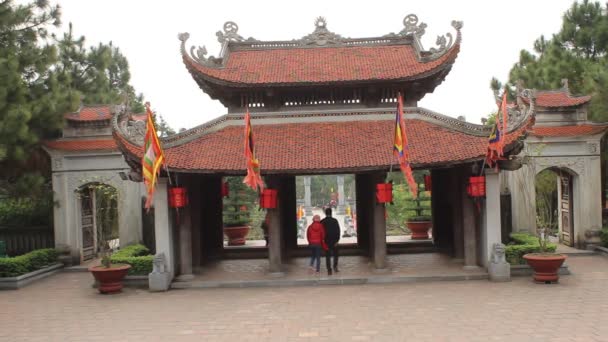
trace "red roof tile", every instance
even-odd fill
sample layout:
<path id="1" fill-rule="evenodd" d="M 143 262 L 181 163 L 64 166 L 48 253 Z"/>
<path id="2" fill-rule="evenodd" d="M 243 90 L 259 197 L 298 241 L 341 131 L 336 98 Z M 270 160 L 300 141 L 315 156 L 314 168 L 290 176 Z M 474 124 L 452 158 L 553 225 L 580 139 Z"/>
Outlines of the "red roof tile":
<path id="1" fill-rule="evenodd" d="M 567 91 L 538 91 L 536 94 L 536 105 L 542 107 L 565 107 L 578 106 L 588 102 L 591 98 L 591 96 L 572 97 Z"/>
<path id="2" fill-rule="evenodd" d="M 452 63 L 458 54 L 460 47 L 458 41 L 449 51 L 442 56 L 432 61 L 424 62 L 418 59 L 416 50 L 410 45 L 364 46 L 276 49 L 232 51 L 228 56 L 228 60 L 224 67 L 218 68 L 213 68 L 201 65 L 190 58 L 187 54 L 183 55 L 184 62 L 191 72 L 200 73 L 212 78 L 227 82 L 245 84 L 262 84 L 266 85 L 281 84 L 321 83 L 352 81 L 391 80 L 417 78 L 433 71 L 443 65 Z"/>
<path id="3" fill-rule="evenodd" d="M 101 105 L 99 106 L 92 106 L 82 107 L 78 112 L 65 114 L 64 116 L 67 120 L 76 121 L 94 121 L 109 120 L 113 116 L 109 105 Z"/>
<path id="4" fill-rule="evenodd" d="M 42 144 L 51 149 L 57 150 L 72 151 L 91 151 L 108 150 L 113 151 L 119 149 L 115 140 L 110 138 L 111 139 L 87 140 L 62 140 L 46 141 Z"/>
<path id="5" fill-rule="evenodd" d="M 262 172 L 299 171 L 325 171 L 353 169 L 375 169 L 388 167 L 397 161 L 392 153 L 392 144 L 394 126 L 392 120 L 365 121 L 255 125 L 253 130 L 256 147 L 256 155 L 261 163 Z M 413 167 L 420 167 L 479 159 L 486 155 L 487 137 L 474 136 L 448 129 L 442 126 L 418 119 L 408 119 L 406 123 L 406 131 L 408 135 Z M 207 134 L 184 144 L 164 149 L 169 168 L 183 170 L 222 171 L 231 172 L 245 170 L 245 159 L 243 155 L 243 144 L 244 126 L 228 126 L 220 130 Z M 131 144 L 115 133 L 123 149 L 139 158 L 142 153 L 142 148 Z M 525 131 L 525 127 L 508 135 L 507 144 L 511 143 Z"/>
<path id="6" fill-rule="evenodd" d="M 584 125 L 560 126 L 540 126 L 542 127 L 535 126 L 531 132 L 532 135 L 540 137 L 550 137 L 569 136 L 573 136 L 592 135 L 600 133 L 605 132 L 608 127 L 608 125 L 594 125 L 586 124 Z"/>

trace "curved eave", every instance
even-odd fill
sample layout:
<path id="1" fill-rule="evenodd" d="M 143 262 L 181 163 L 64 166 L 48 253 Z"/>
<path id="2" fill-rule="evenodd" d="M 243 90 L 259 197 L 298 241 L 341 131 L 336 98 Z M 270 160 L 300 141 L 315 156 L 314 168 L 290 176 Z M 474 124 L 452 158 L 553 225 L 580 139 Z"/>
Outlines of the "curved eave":
<path id="1" fill-rule="evenodd" d="M 456 42 L 442 55 L 434 60 L 424 61 L 418 57 L 418 63 L 439 63 L 431 69 L 417 74 L 382 78 L 361 78 L 343 79 L 328 81 L 278 82 L 236 82 L 221 76 L 222 70 L 227 70 L 223 67 L 210 67 L 202 65 L 196 61 L 183 49 L 181 49 L 183 62 L 190 73 L 202 89 L 206 91 L 215 86 L 233 88 L 262 87 L 266 88 L 273 87 L 313 86 L 349 84 L 356 85 L 383 82 L 389 82 L 393 83 L 400 82 L 414 81 L 432 77 L 440 74 L 444 71 L 441 77 L 445 77 L 451 68 L 457 57 L 460 50 L 461 34 L 458 30 Z M 220 76 L 215 76 L 211 74 L 219 72 Z M 345 47 L 348 48 L 357 48 L 355 47 Z"/>

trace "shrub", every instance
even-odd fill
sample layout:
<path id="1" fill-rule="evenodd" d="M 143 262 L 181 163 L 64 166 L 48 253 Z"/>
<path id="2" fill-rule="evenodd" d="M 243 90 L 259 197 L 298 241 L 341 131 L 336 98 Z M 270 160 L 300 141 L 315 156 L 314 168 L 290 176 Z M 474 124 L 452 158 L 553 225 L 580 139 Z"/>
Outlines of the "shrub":
<path id="1" fill-rule="evenodd" d="M 507 262 L 513 265 L 527 264 L 523 258 L 523 255 L 530 253 L 537 253 L 541 252 L 538 237 L 525 233 L 512 233 L 510 237 L 512 241 L 508 246 L 507 244 L 505 251 Z M 549 243 L 547 246 L 547 252 L 555 252 L 557 245 Z"/>
<path id="2" fill-rule="evenodd" d="M 58 254 L 55 249 L 40 249 L 20 256 L 9 258 L 0 258 L 0 277 L 15 277 L 33 271 L 40 269 L 57 262 Z"/>
<path id="3" fill-rule="evenodd" d="M 153 255 L 150 255 L 149 249 L 140 244 L 125 247 L 112 255 L 110 260 L 114 264 L 127 264 L 131 265 L 131 269 L 129 269 L 128 275 L 147 275 L 152 272 L 153 266 Z"/>
<path id="4" fill-rule="evenodd" d="M 608 228 L 604 228 L 600 231 L 601 245 L 604 247 L 608 247 Z"/>
<path id="5" fill-rule="evenodd" d="M 0 199 L 0 225 L 17 226 L 27 226 L 48 225 L 52 223 L 52 215 L 53 207 L 52 196 L 42 196 L 38 198 L 10 198 Z"/>

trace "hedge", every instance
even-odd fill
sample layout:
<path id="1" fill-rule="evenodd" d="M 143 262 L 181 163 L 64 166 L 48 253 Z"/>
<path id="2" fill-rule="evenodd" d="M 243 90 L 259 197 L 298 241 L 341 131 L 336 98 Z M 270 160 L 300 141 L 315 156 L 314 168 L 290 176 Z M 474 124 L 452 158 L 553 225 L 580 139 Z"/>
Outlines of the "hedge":
<path id="1" fill-rule="evenodd" d="M 116 264 L 127 264 L 131 265 L 131 269 L 129 270 L 128 275 L 147 275 L 152 272 L 153 266 L 153 255 L 150 255 L 149 249 L 140 244 L 125 247 L 117 252 L 112 254 L 111 259 L 111 263 Z"/>
<path id="2" fill-rule="evenodd" d="M 603 228 L 600 233 L 601 243 L 602 246 L 604 247 L 608 247 L 608 228 Z"/>
<path id="3" fill-rule="evenodd" d="M 0 277 L 14 277 L 43 268 L 58 262 L 58 252 L 54 249 L 39 249 L 20 256 L 8 258 L 0 258 Z"/>
<path id="4" fill-rule="evenodd" d="M 517 265 L 526 264 L 525 258 L 523 260 L 523 255 L 530 253 L 540 253 L 540 245 L 537 237 L 526 233 L 513 233 L 509 236 L 512 240 L 510 244 L 506 246 L 505 252 L 507 261 L 512 265 Z M 547 246 L 547 252 L 555 252 L 557 245 L 550 243 Z"/>

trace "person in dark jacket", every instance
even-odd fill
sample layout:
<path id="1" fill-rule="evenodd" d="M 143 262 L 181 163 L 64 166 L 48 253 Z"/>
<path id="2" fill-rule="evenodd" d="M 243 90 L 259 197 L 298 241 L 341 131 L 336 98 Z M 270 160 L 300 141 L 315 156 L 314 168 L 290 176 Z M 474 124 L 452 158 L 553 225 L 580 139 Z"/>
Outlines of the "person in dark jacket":
<path id="1" fill-rule="evenodd" d="M 320 215 L 313 215 L 313 223 L 308 227 L 307 232 L 307 239 L 312 253 L 310 263 L 310 271 L 316 271 L 317 275 L 320 271 L 320 264 L 321 248 L 325 247 L 325 235 L 324 226 L 320 222 Z M 315 267 L 312 266 L 316 263 Z"/>
<path id="2" fill-rule="evenodd" d="M 331 255 L 333 255 L 333 271 L 339 272 L 338 267 L 338 244 L 340 237 L 340 228 L 338 220 L 332 217 L 332 208 L 328 208 L 324 210 L 326 216 L 321 222 L 325 229 L 325 242 L 327 246 L 326 253 L 326 265 L 329 275 L 332 275 L 331 259 Z"/>

